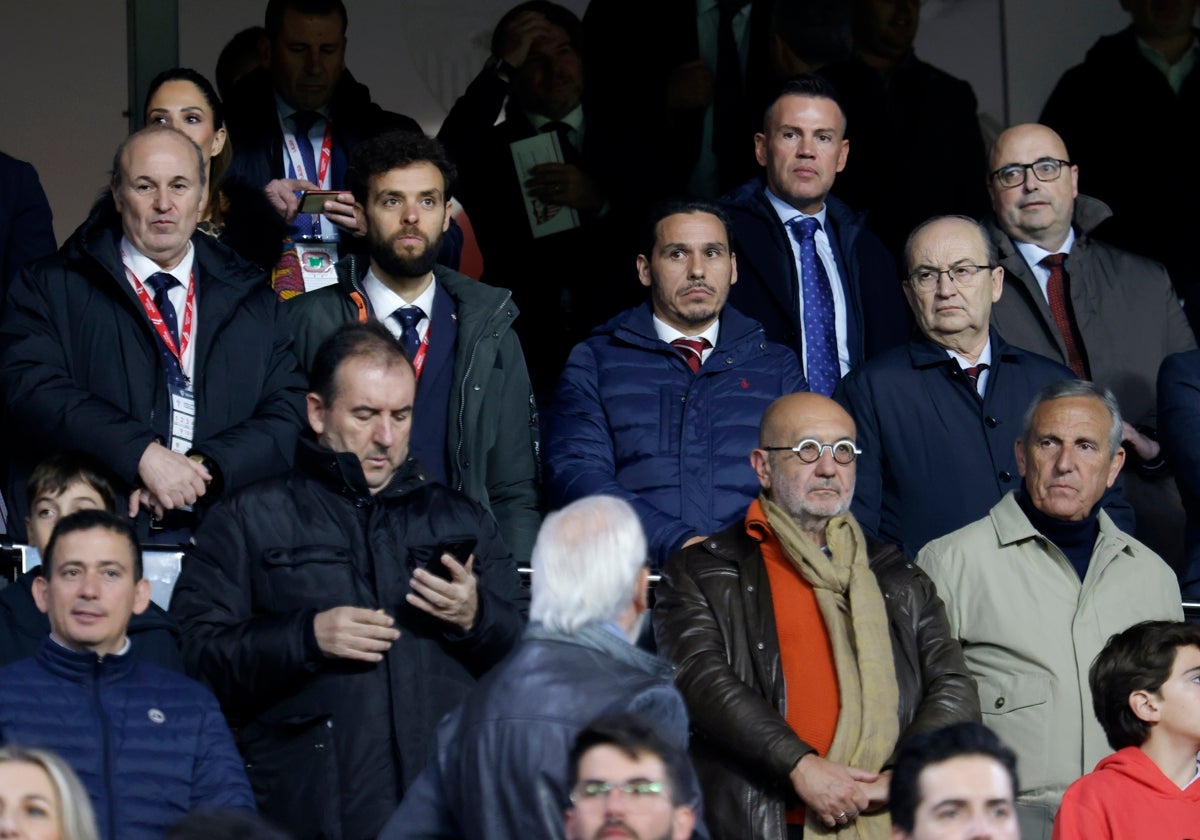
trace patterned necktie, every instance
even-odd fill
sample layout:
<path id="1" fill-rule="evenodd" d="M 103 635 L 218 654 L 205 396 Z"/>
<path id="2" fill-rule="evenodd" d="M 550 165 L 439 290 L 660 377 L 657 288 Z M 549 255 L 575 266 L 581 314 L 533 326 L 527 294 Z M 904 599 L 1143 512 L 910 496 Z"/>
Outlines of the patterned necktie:
<path id="1" fill-rule="evenodd" d="M 1067 287 L 1067 276 L 1063 268 L 1066 254 L 1056 253 L 1047 256 L 1040 261 L 1041 266 L 1049 268 L 1050 272 L 1046 291 L 1050 310 L 1067 352 L 1067 363 L 1078 378 L 1087 380 L 1088 374 L 1081 350 L 1082 342 L 1078 335 L 1069 301 Z"/>
<path id="2" fill-rule="evenodd" d="M 799 246 L 801 266 L 801 288 L 803 304 L 803 336 L 806 374 L 810 391 L 828 396 L 832 394 L 840 378 L 833 295 L 828 275 L 815 249 L 815 233 L 820 227 L 819 221 L 812 217 L 793 219 L 788 225 Z"/>
<path id="3" fill-rule="evenodd" d="M 417 327 L 420 321 L 425 318 L 425 312 L 418 306 L 404 306 L 394 310 L 393 315 L 401 326 L 401 341 L 411 361 L 415 359 L 421 343 Z"/>
<path id="4" fill-rule="evenodd" d="M 177 315 L 175 309 L 168 296 L 168 291 L 178 282 L 170 273 L 156 272 L 146 279 L 145 283 L 154 293 L 154 303 L 159 312 L 163 322 L 173 340 L 177 349 L 181 349 Z M 168 378 L 174 381 L 184 381 L 184 376 L 178 360 L 167 348 L 160 338 L 156 341 Z"/>
<path id="5" fill-rule="evenodd" d="M 297 111 L 292 114 L 290 118 L 295 126 L 295 139 L 305 171 L 306 179 L 320 186 L 316 161 L 309 133 L 319 120 L 325 119 L 320 113 L 313 111 Z M 313 214 L 298 214 L 294 220 L 300 236 L 314 236 L 318 231 Z"/>
<path id="6" fill-rule="evenodd" d="M 702 353 L 711 346 L 709 340 L 703 337 L 698 339 L 677 338 L 670 343 L 683 358 L 693 373 L 698 373 L 702 363 Z"/>
<path id="7" fill-rule="evenodd" d="M 988 363 L 983 363 L 976 365 L 962 368 L 962 372 L 967 378 L 973 391 L 978 395 L 979 394 L 978 385 L 978 381 L 981 373 L 989 368 Z"/>

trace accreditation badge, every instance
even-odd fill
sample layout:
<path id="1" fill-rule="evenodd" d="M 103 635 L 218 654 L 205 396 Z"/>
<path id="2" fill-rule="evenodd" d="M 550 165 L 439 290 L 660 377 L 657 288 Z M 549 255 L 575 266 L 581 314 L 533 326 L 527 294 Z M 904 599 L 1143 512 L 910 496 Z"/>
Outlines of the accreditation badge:
<path id="1" fill-rule="evenodd" d="M 297 254 L 300 264 L 306 293 L 336 283 L 337 278 L 334 266 L 338 258 L 337 245 L 333 242 L 308 242 L 300 241 L 295 243 Z"/>

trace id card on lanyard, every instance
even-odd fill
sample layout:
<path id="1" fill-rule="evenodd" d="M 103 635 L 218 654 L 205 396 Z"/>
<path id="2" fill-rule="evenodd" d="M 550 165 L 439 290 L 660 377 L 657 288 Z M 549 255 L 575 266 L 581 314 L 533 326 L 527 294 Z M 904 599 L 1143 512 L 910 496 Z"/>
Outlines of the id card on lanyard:
<path id="1" fill-rule="evenodd" d="M 338 251 L 335 237 L 322 237 L 322 219 L 320 214 L 312 214 L 308 218 L 313 236 L 299 236 L 294 242 L 306 292 L 337 282 L 334 266 L 338 259 Z M 329 170 L 332 153 L 332 122 L 325 118 L 325 129 L 315 173 L 309 172 L 304 162 L 305 157 L 299 143 L 305 142 L 311 151 L 311 140 L 307 134 L 298 136 L 288 129 L 280 116 L 284 140 L 293 177 L 300 180 L 308 180 L 323 189 L 329 187 Z"/>
<path id="2" fill-rule="evenodd" d="M 180 329 L 180 340 L 178 345 L 164 321 L 163 316 L 141 280 L 126 265 L 126 272 L 132 280 L 137 297 L 155 331 L 164 365 L 170 405 L 170 422 L 169 447 L 172 451 L 185 454 L 192 449 L 195 435 L 196 400 L 191 379 L 185 373 L 184 356 L 190 345 L 194 329 L 196 285 L 194 281 L 194 271 L 189 275 L 183 322 Z"/>

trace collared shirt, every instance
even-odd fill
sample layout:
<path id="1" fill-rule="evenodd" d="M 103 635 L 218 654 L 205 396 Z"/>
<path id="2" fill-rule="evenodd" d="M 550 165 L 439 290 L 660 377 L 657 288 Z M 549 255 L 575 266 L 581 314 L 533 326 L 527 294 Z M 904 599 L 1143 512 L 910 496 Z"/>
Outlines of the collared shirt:
<path id="1" fill-rule="evenodd" d="M 1165 56 L 1159 51 L 1138 37 L 1137 43 L 1142 56 L 1154 66 L 1163 73 L 1175 94 L 1179 94 L 1183 83 L 1194 67 L 1200 52 L 1200 39 L 1193 38 L 1192 42 L 1178 61 L 1174 64 L 1169 64 Z"/>
<path id="2" fill-rule="evenodd" d="M 393 314 L 397 308 L 415 305 L 424 312 L 424 317 L 417 323 L 418 337 L 424 341 L 429 329 L 435 298 L 435 282 L 431 274 L 429 280 L 421 293 L 412 301 L 407 300 L 389 288 L 369 269 L 363 281 L 363 287 L 370 301 L 372 309 L 376 316 L 396 338 L 400 338 L 402 328 L 400 322 Z"/>
<path id="3" fill-rule="evenodd" d="M 655 314 L 652 319 L 654 328 L 659 339 L 669 344 L 676 339 L 683 338 L 695 340 L 702 338 L 709 340 L 710 346 L 701 353 L 701 365 L 705 362 L 716 346 L 719 334 L 719 318 L 712 323 L 707 329 L 700 333 L 692 335 L 686 334 L 677 330 L 664 322 Z"/>
<path id="4" fill-rule="evenodd" d="M 710 100 L 704 112 L 699 156 L 690 178 L 689 188 L 693 194 L 701 196 L 716 196 L 718 189 L 718 164 L 713 145 L 713 127 L 715 102 Z M 718 0 L 696 0 L 696 18 L 699 55 L 715 73 L 721 71 L 717 66 L 718 52 L 718 33 L 720 13 Z M 737 46 L 741 77 L 745 79 L 747 69 L 749 48 L 749 21 L 752 3 L 746 3 L 733 18 L 732 27 Z"/>
<path id="5" fill-rule="evenodd" d="M 568 138 L 576 151 L 582 152 L 585 130 L 585 122 L 583 109 L 581 104 L 557 121 L 548 117 L 530 112 L 526 112 L 526 116 L 535 130 L 541 132 L 542 127 L 552 122 L 560 122 L 569 125 Z"/>
<path id="6" fill-rule="evenodd" d="M 173 276 L 177 282 L 167 292 L 167 296 L 175 312 L 177 325 L 182 331 L 187 297 L 187 285 L 191 279 L 194 265 L 194 247 L 189 241 L 187 251 L 180 262 L 165 272 Z M 136 294 L 137 282 L 144 284 L 152 274 L 165 271 L 160 266 L 137 249 L 124 235 L 120 244 L 123 265 L 127 269 L 126 278 Z M 182 360 L 183 373 L 190 380 L 194 380 L 195 349 L 196 345 L 195 337 L 199 321 L 200 296 L 197 292 L 192 320 L 192 336 Z M 154 298 L 153 289 L 146 285 L 147 292 Z M 130 272 L 136 277 L 136 281 L 130 277 Z"/>
<path id="7" fill-rule="evenodd" d="M 287 103 L 276 91 L 274 94 L 278 113 L 281 119 L 284 135 L 282 151 L 285 177 L 295 177 L 287 144 L 286 136 L 297 129 L 290 117 L 298 110 Z M 325 119 L 315 121 L 307 136 L 308 141 L 313 150 L 313 159 L 319 164 L 330 109 L 327 105 L 313 110 Z M 315 223 L 315 233 L 326 241 L 333 242 L 339 240 L 340 236 L 338 228 L 318 213 Z M 332 189 L 332 164 L 324 177 L 318 185 L 319 189 Z M 309 182 L 317 183 L 317 172 L 307 173 Z M 299 143 L 301 138 L 296 138 Z"/>
<path id="8" fill-rule="evenodd" d="M 960 368 L 964 370 L 969 367 L 985 364 L 989 367 L 979 372 L 977 378 L 976 389 L 981 397 L 986 394 L 987 382 L 991 372 L 992 356 L 990 337 L 977 359 L 973 364 L 963 356 L 950 349 L 945 348 L 949 356 L 956 361 Z"/>
<path id="9" fill-rule="evenodd" d="M 124 656 L 129 653 L 132 648 L 132 643 L 127 634 L 125 640 L 120 650 L 108 655 Z M 51 641 L 63 649 L 78 652 L 66 644 L 61 640 L 51 631 L 50 636 Z"/>
<path id="10" fill-rule="evenodd" d="M 850 371 L 850 356 L 847 332 L 847 304 L 844 290 L 833 252 L 831 242 L 826 231 L 827 205 L 811 217 L 818 219 L 820 226 L 815 234 L 815 250 L 825 269 L 831 285 L 834 306 L 838 359 L 841 376 L 845 376 Z M 764 188 L 765 194 L 784 226 L 786 236 L 792 251 L 798 282 L 802 271 L 799 251 L 789 224 L 793 220 L 807 216 L 773 194 L 769 188 Z M 799 323 L 803 323 L 803 293 L 798 289 L 797 295 Z M 811 356 L 806 347 L 804 356 L 806 360 Z"/>
<path id="11" fill-rule="evenodd" d="M 1017 249 L 1029 266 L 1039 286 L 1044 298 L 1048 301 L 1047 287 L 1050 274 L 1050 269 L 1040 264 L 1045 257 L 1056 253 L 1069 254 L 1076 238 L 1072 227 L 1063 243 L 1056 251 L 1048 251 L 1033 243 L 1025 242 L 1014 242 Z"/>

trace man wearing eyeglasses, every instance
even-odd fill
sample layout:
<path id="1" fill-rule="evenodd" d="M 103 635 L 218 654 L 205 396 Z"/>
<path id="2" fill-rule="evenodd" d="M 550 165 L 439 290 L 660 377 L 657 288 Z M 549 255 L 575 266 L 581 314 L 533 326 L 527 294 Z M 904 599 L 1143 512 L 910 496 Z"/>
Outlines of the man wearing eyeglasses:
<path id="1" fill-rule="evenodd" d="M 659 736 L 651 722 L 629 714 L 605 716 L 592 722 L 576 738 L 570 756 L 571 805 L 566 814 L 566 840 L 595 840 L 606 837 L 625 837 L 646 840 L 687 840 L 691 835 L 697 816 L 688 803 L 685 792 L 694 775 L 685 752 L 674 747 Z"/>
<path id="2" fill-rule="evenodd" d="M 1060 136 L 1042 124 L 1015 125 L 1001 134 L 990 153 L 988 184 L 994 216 L 985 223 L 1007 277 L 1008 292 L 992 309 L 991 322 L 1011 343 L 1069 365 L 1077 376 L 1112 389 L 1127 420 L 1122 437 L 1134 468 L 1126 471 L 1125 494 L 1135 510 L 1138 536 L 1177 569 L 1182 566 L 1184 517 L 1181 500 L 1164 464 L 1156 438 L 1155 385 L 1159 367 L 1166 355 L 1196 348 L 1196 342 L 1167 273 L 1160 264 L 1100 242 L 1091 233 L 1112 214 L 1106 205 L 1078 192 L 1079 172 Z M 1168 171 L 1153 177 L 1172 177 Z"/>
<path id="3" fill-rule="evenodd" d="M 654 622 L 659 650 L 677 665 L 676 682 L 686 701 L 693 728 L 691 751 L 704 795 L 705 818 L 714 838 L 786 840 L 803 836 L 806 827 L 825 836 L 832 829 L 856 838 L 888 838 L 887 795 L 892 752 L 903 737 L 979 716 L 978 697 L 931 581 L 896 548 L 865 537 L 850 511 L 859 448 L 853 419 L 830 398 L 807 393 L 782 396 L 767 409 L 760 426 L 760 445 L 749 456 L 763 491 L 740 522 L 672 556 L 657 589 Z"/>
<path id="4" fill-rule="evenodd" d="M 1020 482 L 1012 444 L 1019 432 L 1023 411 L 1040 388 L 1073 375 L 1064 365 L 1007 343 L 988 323 L 992 309 L 1004 291 L 1005 269 L 997 265 L 995 249 L 978 223 L 961 215 L 929 219 L 911 233 L 905 247 L 906 271 L 905 294 L 920 332 L 908 345 L 893 349 L 849 373 L 834 395 L 856 420 L 864 455 L 858 462 L 858 480 L 852 510 L 867 535 L 901 545 L 911 558 L 929 541 L 978 519 Z M 1108 500 L 1123 526 L 1133 522 L 1127 505 L 1115 491 Z"/>

